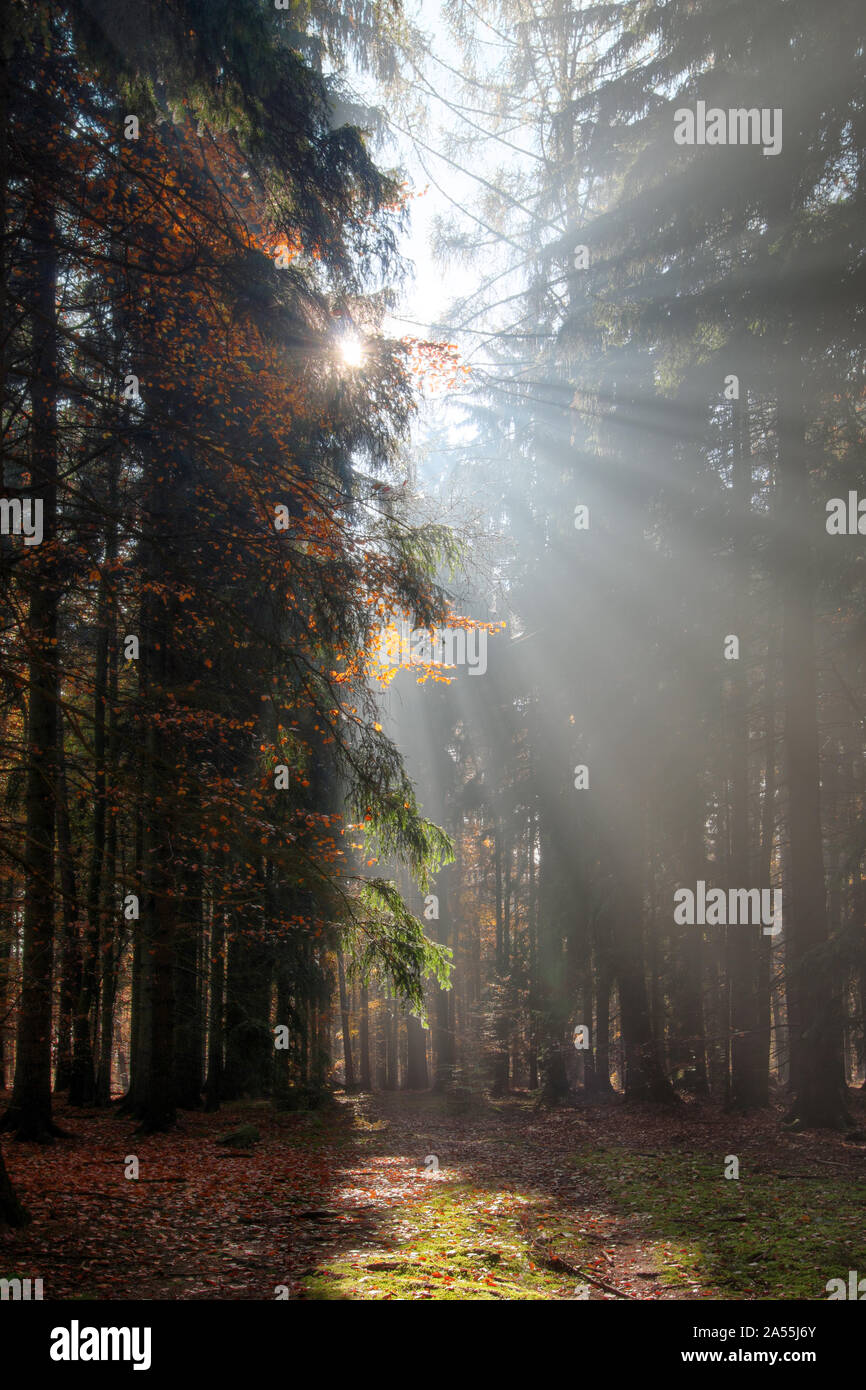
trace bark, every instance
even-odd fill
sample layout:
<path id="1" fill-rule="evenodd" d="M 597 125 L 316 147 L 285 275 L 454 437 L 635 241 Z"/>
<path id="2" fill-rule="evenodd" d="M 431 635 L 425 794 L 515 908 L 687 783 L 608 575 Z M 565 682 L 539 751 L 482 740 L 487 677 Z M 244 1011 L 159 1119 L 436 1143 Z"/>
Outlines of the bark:
<path id="1" fill-rule="evenodd" d="M 100 992 L 101 997 L 99 1054 L 96 1081 L 96 1104 L 104 1106 L 110 1103 L 114 1019 L 120 958 L 126 942 L 125 919 L 120 923 L 115 922 L 115 903 L 118 841 L 118 812 L 113 806 L 108 811 L 102 894 L 101 969 Z M 117 767 L 117 733 L 115 709 L 117 701 L 117 652 L 113 621 L 109 660 L 109 766 Z"/>
<path id="2" fill-rule="evenodd" d="M 72 1077 L 69 1099 L 72 1105 L 92 1105 L 96 1098 L 96 1069 L 93 1046 L 98 1032 L 102 889 L 103 864 L 106 845 L 106 793 L 107 781 L 106 758 L 107 744 L 106 711 L 109 675 L 110 601 L 108 569 L 104 567 L 101 576 L 97 609 L 93 715 L 93 810 L 87 883 L 87 927 L 84 944 L 81 987 L 76 1007 Z"/>
<path id="3" fill-rule="evenodd" d="M 326 997 L 314 1011 L 315 1022 L 314 1027 L 315 1048 L 313 1059 L 313 1084 L 318 1089 L 323 1088 L 326 1084 L 331 1062 L 330 1040 L 331 1022 L 329 999 Z"/>
<path id="4" fill-rule="evenodd" d="M 35 548 L 29 570 L 30 595 L 27 626 L 29 707 L 26 794 L 25 889 L 21 998 L 18 1023 L 17 1065 L 11 1105 L 1 1126 L 13 1130 L 17 1139 L 48 1142 L 60 1133 L 51 1116 L 51 1043 L 54 928 L 54 863 L 57 786 L 58 723 L 57 716 L 58 682 L 57 647 L 59 594 L 56 531 L 58 469 L 57 446 L 57 337 L 56 314 L 57 258 L 53 212 L 44 193 L 38 191 L 32 221 L 33 265 L 29 291 L 32 329 L 34 386 L 31 399 L 32 496 L 43 502 L 43 541 Z"/>
<path id="5" fill-rule="evenodd" d="M 117 998 L 117 964 L 114 949 L 104 949 L 103 954 L 100 984 L 99 1045 L 95 1090 L 95 1103 L 99 1106 L 106 1106 L 110 1103 L 111 1093 L 112 1057 L 114 1034 L 114 1014 Z"/>
<path id="6" fill-rule="evenodd" d="M 214 907 L 211 931 L 211 967 L 208 1032 L 208 1054 L 207 1077 L 205 1088 L 205 1108 L 209 1113 L 218 1110 L 222 1101 L 223 1087 L 224 1007 L 225 941 L 225 924 L 222 905 L 218 901 Z"/>
<path id="7" fill-rule="evenodd" d="M 272 961 L 270 948 L 247 935 L 245 922 L 236 921 L 227 956 L 225 1025 L 226 1041 L 223 1098 L 227 1100 L 242 1097 L 262 1097 L 270 1092 L 273 1064 L 273 1035 L 269 1028 Z"/>
<path id="8" fill-rule="evenodd" d="M 539 905 L 535 867 L 536 819 L 534 812 L 529 816 L 528 835 L 528 869 L 529 891 L 528 916 L 529 958 L 529 1035 L 528 1040 L 529 1090 L 536 1091 L 539 1085 L 537 1024 L 538 1018 L 538 915 Z M 530 751 L 530 783 L 533 778 L 533 765 Z"/>
<path id="9" fill-rule="evenodd" d="M 57 1051 L 54 1090 L 60 1093 L 70 1087 L 72 1071 L 72 1027 L 73 1011 L 80 987 L 80 948 L 78 924 L 78 905 L 68 806 L 68 793 L 63 738 L 62 714 L 58 704 L 58 790 L 56 830 L 62 899 L 62 916 L 63 924 L 61 978 L 57 1028 Z"/>
<path id="10" fill-rule="evenodd" d="M 710 1090 L 704 1000 L 704 985 L 707 972 L 707 951 L 702 927 L 688 925 L 682 928 L 673 928 L 673 940 L 681 952 L 683 967 L 678 983 L 677 996 L 679 1000 L 678 1014 L 681 1022 L 682 1039 L 675 1051 L 675 1064 L 690 1074 L 688 1084 L 684 1087 L 699 1096 L 707 1096 Z M 684 803 L 684 863 L 685 881 L 691 884 L 706 877 L 706 860 L 703 834 L 704 808 L 696 779 L 690 779 L 690 789 Z"/>
<path id="11" fill-rule="evenodd" d="M 509 939 L 507 866 L 508 858 L 508 845 L 503 846 L 504 832 L 499 816 L 493 816 L 496 952 L 496 971 L 493 983 L 493 1017 L 494 1047 L 492 1093 L 496 1098 L 506 1095 L 509 1089 L 509 1024 L 507 1011 Z"/>
<path id="12" fill-rule="evenodd" d="M 10 1007 L 10 996 L 12 949 L 14 926 L 12 911 L 12 902 L 14 902 L 14 881 L 10 880 L 9 889 L 10 902 L 0 913 L 0 1089 L 5 1090 L 7 1070 L 10 1064 L 9 1035 L 7 1031 L 7 1019 Z"/>
<path id="13" fill-rule="evenodd" d="M 777 654 L 775 645 L 771 644 L 767 657 L 767 695 L 765 717 L 764 789 L 761 805 L 761 824 L 758 875 L 758 886 L 762 889 L 771 887 L 771 869 L 775 834 L 776 768 L 776 674 Z M 762 1083 L 761 1104 L 769 1104 L 769 1074 L 770 1070 L 772 965 L 774 938 L 762 935 L 758 947 L 758 1010 L 756 1050 Z"/>
<path id="14" fill-rule="evenodd" d="M 652 1029 L 645 974 L 641 895 L 634 880 L 626 869 L 623 875 L 619 891 L 619 914 L 616 933 L 616 973 L 619 985 L 624 1063 L 624 1087 L 626 1100 L 642 1102 L 648 1101 L 670 1104 L 677 1102 L 676 1095 L 663 1070 L 657 1043 Z"/>
<path id="15" fill-rule="evenodd" d="M 96 1104 L 104 1106 L 110 1102 L 114 1020 L 119 962 L 125 945 L 125 919 L 120 925 L 116 921 L 116 884 L 118 841 L 118 816 L 111 772 L 107 770 L 103 793 L 105 808 L 105 852 L 101 868 L 100 973 L 99 1047 L 95 1089 Z M 119 737 L 117 720 L 118 670 L 117 597 L 112 575 L 118 552 L 117 528 L 114 519 L 116 513 L 119 475 L 119 457 L 114 453 L 109 463 L 108 494 L 107 498 L 109 515 L 105 547 L 106 601 L 102 619 L 107 635 L 106 669 L 107 743 L 107 769 L 118 767 Z M 122 311 L 117 305 L 115 311 L 118 322 L 116 335 L 119 339 Z"/>
<path id="16" fill-rule="evenodd" d="M 815 586 L 814 563 L 808 541 L 801 535 L 809 501 L 804 395 L 806 387 L 800 355 L 792 348 L 783 356 L 779 411 L 780 465 L 784 523 L 782 652 L 785 710 L 785 760 L 787 776 L 790 859 L 790 889 L 784 900 L 783 930 L 787 933 L 790 970 L 788 998 L 789 1030 L 796 1092 L 789 1118 L 802 1127 L 843 1128 L 849 1123 L 842 1077 L 842 1005 L 829 954 L 820 814 L 820 781 L 816 662 L 813 608 Z"/>
<path id="17" fill-rule="evenodd" d="M 156 715 L 171 677 L 169 652 L 170 630 L 162 599 L 150 591 L 142 606 L 140 648 L 145 695 L 146 733 L 144 743 L 144 818 L 142 848 L 141 953 L 141 1011 L 139 1023 L 139 1064 L 134 1073 L 135 1113 L 143 1133 L 161 1132 L 171 1127 L 176 1119 L 174 1092 L 174 957 L 177 890 L 173 870 L 173 804 L 167 797 L 167 774 L 171 754 L 157 728 Z M 153 572 L 157 556 L 149 553 L 145 571 Z"/>
<path id="18" fill-rule="evenodd" d="M 338 950 L 337 954 L 342 1038 L 343 1046 L 345 1083 L 346 1089 L 351 1091 L 355 1089 L 355 1076 L 351 1037 L 350 1013 L 343 957 L 342 952 Z"/>
<path id="19" fill-rule="evenodd" d="M 276 1026 L 290 1026 L 289 1041 L 293 1042 L 290 1020 L 293 1016 L 290 979 L 287 965 L 284 959 L 278 959 L 276 990 Z M 292 1048 L 275 1048 L 274 1057 L 274 1097 L 278 1102 L 286 1099 L 290 1089 L 290 1068 Z"/>
<path id="20" fill-rule="evenodd" d="M 362 986 L 360 992 L 360 1083 L 362 1091 L 368 1091 L 372 1089 L 370 1046 L 369 994 L 367 986 Z"/>
<path id="21" fill-rule="evenodd" d="M 137 1113 L 142 1134 L 161 1132 L 170 1128 L 176 1121 L 176 1104 L 174 1090 L 174 968 L 175 886 L 167 865 L 167 845 L 150 843 L 145 835 L 146 855 L 152 855 L 149 874 L 150 884 L 144 907 L 146 963 L 148 990 L 143 1033 L 145 1052 L 142 1082 L 137 1099 Z"/>
<path id="22" fill-rule="evenodd" d="M 386 1004 L 384 998 L 380 996 L 375 1014 L 375 1040 L 374 1047 L 376 1086 L 379 1090 L 387 1090 L 387 1080 L 386 1057 L 387 1048 L 386 1041 Z"/>
<path id="23" fill-rule="evenodd" d="M 434 1084 L 435 1091 L 445 1091 L 454 1081 L 456 1061 L 455 1034 L 455 989 L 446 990 L 434 984 L 433 1028 L 432 1032 Z M 446 868 L 437 877 L 440 916 L 436 936 L 439 943 L 454 949 L 455 945 L 449 926 L 449 883 L 454 870 Z"/>
<path id="24" fill-rule="evenodd" d="M 174 1088 L 177 1106 L 184 1109 L 201 1108 L 203 1023 L 202 1016 L 199 962 L 200 958 L 203 908 L 202 901 L 203 882 L 201 870 L 190 870 L 187 874 L 177 932 L 177 951 L 175 965 L 175 991 Z"/>
<path id="25" fill-rule="evenodd" d="M 427 1033 L 416 1016 L 407 1014 L 407 1072 L 405 1084 L 408 1090 L 425 1090 L 429 1085 L 427 1063 Z"/>
<path id="26" fill-rule="evenodd" d="M 388 987 L 385 1017 L 385 1034 L 386 1038 L 385 1057 L 385 1090 L 396 1090 L 398 1086 L 398 1023 L 393 996 Z"/>
<path id="27" fill-rule="evenodd" d="M 547 1103 L 556 1104 L 569 1093 L 569 1081 L 566 1059 L 566 1036 L 569 1010 L 566 987 L 566 962 L 563 951 L 565 928 L 561 915 L 558 879 L 565 869 L 566 849 L 558 827 L 561 816 L 558 808 L 551 806 L 547 813 L 541 860 L 542 867 L 541 884 L 542 901 L 539 947 L 539 987 L 543 1041 L 541 1056 L 542 1096 Z"/>
<path id="28" fill-rule="evenodd" d="M 27 1224 L 32 1219 L 17 1198 L 8 1175 L 3 1158 L 2 1152 L 0 1152 L 0 1231 L 6 1227 L 19 1228 Z"/>
<path id="29" fill-rule="evenodd" d="M 596 1087 L 601 1095 L 610 1095 L 613 1091 L 610 1076 L 610 1005 L 612 978 L 610 970 L 603 965 L 598 974 L 596 1012 L 597 1045 L 596 1050 Z"/>
<path id="30" fill-rule="evenodd" d="M 751 865 L 749 815 L 749 727 L 747 679 L 749 579 L 748 523 L 752 504 L 752 476 L 745 402 L 733 402 L 733 453 L 734 565 L 733 628 L 740 640 L 740 659 L 730 662 L 729 721 L 730 850 L 728 878 L 730 888 L 750 888 Z M 729 923 L 726 933 L 726 970 L 730 995 L 731 1065 L 728 1090 L 728 1108 L 746 1111 L 768 1104 L 767 1073 L 761 1074 L 758 1040 L 759 1020 L 759 960 L 758 941 L 763 927 Z"/>

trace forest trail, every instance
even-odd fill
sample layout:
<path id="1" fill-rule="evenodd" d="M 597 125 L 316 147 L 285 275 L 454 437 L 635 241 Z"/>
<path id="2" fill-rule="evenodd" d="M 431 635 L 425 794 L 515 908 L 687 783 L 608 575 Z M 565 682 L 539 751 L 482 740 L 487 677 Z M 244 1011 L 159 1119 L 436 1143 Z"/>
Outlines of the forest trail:
<path id="1" fill-rule="evenodd" d="M 425 1093 L 346 1096 L 326 1110 L 277 1114 L 267 1102 L 232 1105 L 216 1115 L 186 1113 L 178 1130 L 163 1136 L 131 1137 L 131 1124 L 114 1114 L 58 1108 L 58 1119 L 76 1137 L 47 1148 L 3 1142 L 16 1184 L 34 1219 L 29 1228 L 0 1237 L 0 1276 L 43 1277 L 46 1298 L 453 1300 L 573 1300 L 589 1284 L 589 1299 L 825 1298 L 825 1281 L 863 1264 L 862 1200 L 866 1145 L 841 1135 L 780 1133 L 777 1111 L 744 1121 L 691 1105 L 673 1117 L 620 1105 L 543 1110 L 527 1096 L 487 1103 Z M 256 1125 L 262 1140 L 243 1149 L 219 1145 L 218 1139 L 241 1124 Z M 724 1180 L 725 1159 L 739 1156 L 740 1179 Z M 123 1176 L 131 1154 L 139 1159 L 139 1179 Z"/>

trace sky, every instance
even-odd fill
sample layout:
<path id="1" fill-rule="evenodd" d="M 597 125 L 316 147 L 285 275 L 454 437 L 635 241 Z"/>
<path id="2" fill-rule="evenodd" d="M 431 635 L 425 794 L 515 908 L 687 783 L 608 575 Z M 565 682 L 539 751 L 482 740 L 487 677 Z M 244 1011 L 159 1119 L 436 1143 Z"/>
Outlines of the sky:
<path id="1" fill-rule="evenodd" d="M 391 139 L 386 153 L 406 171 L 416 196 L 412 199 L 409 229 L 403 239 L 401 250 L 414 267 L 414 274 L 406 286 L 402 302 L 389 327 L 397 335 L 423 336 L 423 330 L 443 320 L 453 299 L 473 288 L 478 276 L 473 267 L 449 265 L 445 270 L 434 258 L 431 248 L 435 220 L 453 212 L 453 201 L 470 204 L 478 188 L 473 179 L 457 171 L 447 157 L 449 139 L 445 126 L 454 119 L 442 103 L 431 98 L 426 102 L 430 122 L 423 131 L 418 127 L 402 127 L 394 120 L 390 121 Z M 450 38 L 442 18 L 440 0 L 411 0 L 406 8 L 409 19 L 429 35 L 432 55 L 448 54 L 455 65 L 454 41 Z M 438 68 L 434 58 L 427 66 L 442 75 L 439 90 L 446 93 L 457 85 L 444 69 Z"/>

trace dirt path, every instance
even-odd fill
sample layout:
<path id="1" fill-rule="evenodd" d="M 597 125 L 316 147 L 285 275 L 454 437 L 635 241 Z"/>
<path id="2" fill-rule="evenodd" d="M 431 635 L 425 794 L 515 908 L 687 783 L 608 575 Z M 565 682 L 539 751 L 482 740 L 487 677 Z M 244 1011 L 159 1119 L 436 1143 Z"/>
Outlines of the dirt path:
<path id="1" fill-rule="evenodd" d="M 573 1111 L 543 1112 L 527 1101 L 463 1109 L 457 1104 L 425 1097 L 376 1096 L 345 1102 L 354 1110 L 359 1149 L 369 1156 L 353 1170 L 356 1191 L 391 1203 L 399 1192 L 399 1209 L 381 1225 L 377 1237 L 360 1243 L 312 1282 L 322 1296 L 427 1298 L 456 1297 L 586 1299 L 653 1299 L 709 1296 L 698 1284 L 673 1289 L 663 1281 L 663 1271 L 674 1263 L 658 1241 L 648 1239 L 639 1222 L 609 1210 L 602 1188 L 589 1172 L 576 1173 L 575 1160 L 590 1136 L 588 1121 Z"/>
<path id="2" fill-rule="evenodd" d="M 825 1280 L 866 1266 L 861 1215 L 866 1145 L 840 1135 L 791 1136 L 780 1130 L 778 1113 L 740 1121 L 694 1108 L 674 1116 L 627 1111 L 621 1105 L 542 1112 L 527 1098 L 473 1105 L 425 1093 L 346 1097 L 329 1110 L 279 1115 L 266 1103 L 235 1106 L 216 1116 L 186 1114 L 177 1132 L 134 1139 L 129 1123 L 113 1113 L 58 1111 L 58 1119 L 76 1136 L 46 1149 L 3 1142 L 13 1179 L 34 1219 L 27 1229 L 0 1236 L 0 1277 L 43 1277 L 46 1298 L 247 1299 L 659 1299 L 823 1297 Z M 217 1139 L 242 1122 L 257 1126 L 261 1141 L 235 1150 Z M 724 1179 L 730 1155 L 738 1156 L 739 1180 Z M 132 1154 L 138 1159 L 139 1178 L 125 1177 Z"/>

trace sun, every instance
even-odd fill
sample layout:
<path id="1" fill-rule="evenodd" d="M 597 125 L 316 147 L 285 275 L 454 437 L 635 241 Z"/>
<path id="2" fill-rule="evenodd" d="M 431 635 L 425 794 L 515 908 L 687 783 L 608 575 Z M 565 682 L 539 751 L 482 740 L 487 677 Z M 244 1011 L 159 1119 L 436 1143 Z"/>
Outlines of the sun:
<path id="1" fill-rule="evenodd" d="M 341 356 L 345 365 L 351 368 L 356 368 L 362 365 L 364 357 L 363 347 L 360 339 L 352 335 L 348 335 L 341 340 L 339 347 Z"/>

